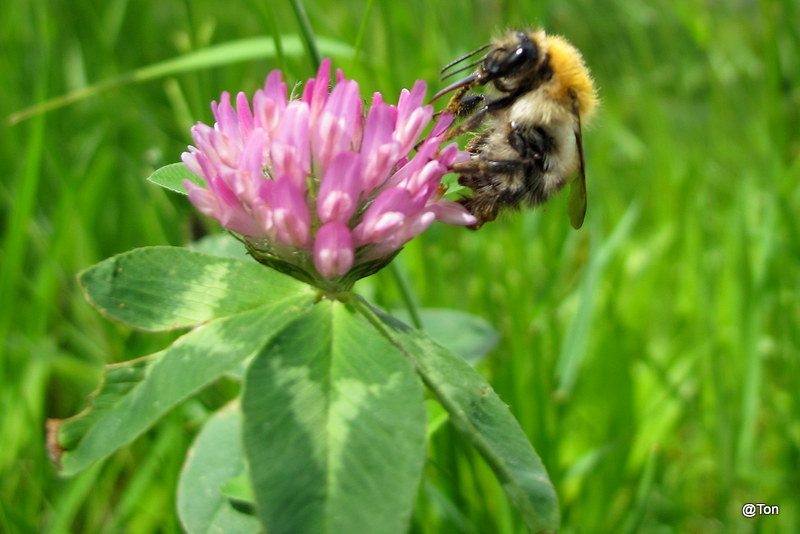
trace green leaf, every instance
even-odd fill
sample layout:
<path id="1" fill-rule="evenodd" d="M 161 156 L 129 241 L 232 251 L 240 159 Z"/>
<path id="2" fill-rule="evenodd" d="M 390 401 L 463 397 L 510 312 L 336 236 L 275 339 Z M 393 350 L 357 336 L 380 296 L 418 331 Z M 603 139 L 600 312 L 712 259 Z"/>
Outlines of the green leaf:
<path id="1" fill-rule="evenodd" d="M 469 363 L 474 366 L 495 346 L 499 338 L 499 333 L 486 321 L 482 318 L 459 310 L 423 308 L 418 311 L 423 328 L 433 339 L 452 352 L 461 356 Z M 402 320 L 409 321 L 408 313 L 400 309 L 395 315 Z"/>
<path id="2" fill-rule="evenodd" d="M 253 261 L 216 257 L 178 247 L 144 247 L 112 257 L 80 273 L 79 280 L 87 300 L 106 316 L 138 329 L 156 331 L 193 326 L 215 318 L 220 318 L 295 296 L 312 294 L 313 290 L 308 286 L 268 269 Z"/>
<path id="3" fill-rule="evenodd" d="M 97 83 L 40 103 L 12 114 L 7 119 L 8 124 L 12 125 L 37 114 L 47 112 L 85 99 L 105 91 L 128 83 L 145 81 L 192 71 L 257 59 L 275 57 L 277 53 L 274 37 L 252 37 L 213 45 L 203 49 L 191 51 L 179 56 L 161 61 Z M 342 57 L 352 57 L 353 48 L 341 41 L 321 37 L 316 40 L 325 56 Z M 298 35 L 284 35 L 280 37 L 283 54 L 289 56 L 297 56 L 304 53 L 303 46 Z"/>
<path id="4" fill-rule="evenodd" d="M 182 525 L 188 534 L 256 534 L 262 531 L 257 517 L 238 511 L 227 497 L 222 493 L 221 488 L 233 477 L 246 471 L 242 441 L 242 417 L 237 403 L 231 403 L 221 409 L 206 422 L 188 453 L 179 481 L 177 496 L 177 508 Z"/>
<path id="5" fill-rule="evenodd" d="M 413 329 L 394 318 L 371 308 L 365 301 L 358 303 L 359 310 L 414 361 L 420 375 L 448 412 L 454 425 L 477 449 L 494 471 L 511 500 L 520 511 L 528 526 L 534 532 L 556 532 L 560 523 L 557 496 L 543 464 L 516 420 L 488 383 L 469 364 L 434 341 L 423 332 Z"/>
<path id="6" fill-rule="evenodd" d="M 258 510 L 269 534 L 300 533 L 346 533 L 401 534 L 407 530 L 425 457 L 425 412 L 421 385 L 407 359 L 363 318 L 339 302 L 322 301 L 308 314 L 288 325 L 251 363 L 245 381 L 242 405 L 245 418 L 245 443 Z"/>
<path id="7" fill-rule="evenodd" d="M 221 488 L 222 494 L 226 497 L 239 508 L 246 507 L 253 511 L 251 515 L 255 515 L 255 498 L 250 481 L 249 472 L 243 471 L 234 477 L 226 481 Z M 242 449 L 242 456 L 244 459 L 244 452 Z"/>
<path id="8" fill-rule="evenodd" d="M 190 172 L 183 162 L 179 162 L 164 166 L 155 171 L 147 180 L 155 184 L 170 190 L 186 195 L 188 194 L 187 190 L 183 182 L 188 179 L 198 185 L 205 187 L 206 185 L 203 179 Z"/>
<path id="9" fill-rule="evenodd" d="M 229 233 L 225 232 L 221 232 L 203 237 L 189 244 L 189 249 L 194 251 L 216 256 L 233 258 L 241 260 L 253 261 L 248 254 L 245 245 L 239 240 Z"/>
<path id="10" fill-rule="evenodd" d="M 430 440 L 433 435 L 449 420 L 449 415 L 438 400 L 431 398 L 425 400 L 428 424 L 427 425 L 427 439 Z"/>
<path id="11" fill-rule="evenodd" d="M 106 457 L 117 449 L 130 443 L 173 407 L 226 373 L 232 372 L 242 361 L 258 352 L 276 332 L 310 307 L 313 301 L 313 295 L 297 295 L 286 299 L 201 326 L 184 335 L 166 350 L 143 359 L 107 366 L 104 381 L 94 396 L 94 401 L 87 410 L 70 419 L 51 424 L 51 429 L 56 431 L 61 465 L 64 474 L 71 475 Z"/>

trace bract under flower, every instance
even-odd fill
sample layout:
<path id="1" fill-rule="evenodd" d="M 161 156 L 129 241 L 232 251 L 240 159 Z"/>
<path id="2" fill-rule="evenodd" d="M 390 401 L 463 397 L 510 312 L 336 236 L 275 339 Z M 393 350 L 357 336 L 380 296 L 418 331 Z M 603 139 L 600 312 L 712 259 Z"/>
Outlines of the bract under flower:
<path id="1" fill-rule="evenodd" d="M 337 81 L 331 90 L 330 59 L 323 60 L 316 78 L 306 81 L 301 100 L 287 101 L 287 89 L 279 71 L 270 72 L 263 89 L 256 92 L 251 103 L 243 93 L 238 93 L 234 110 L 229 93 L 223 93 L 219 103 L 211 103 L 216 123 L 212 127 L 199 123 L 191 129 L 194 143 L 182 157 L 189 170 L 205 181 L 206 188 L 185 180 L 189 196 L 195 207 L 241 237 L 255 259 L 328 290 L 347 290 L 355 280 L 378 270 L 393 258 L 397 251 L 436 220 L 453 225 L 471 225 L 477 221 L 461 205 L 442 199 L 441 179 L 453 162 L 466 160 L 469 156 L 454 144 L 439 148 L 453 117 L 443 113 L 421 144 L 418 138 L 434 117 L 432 106 L 424 105 L 425 83 L 419 80 L 410 91 L 402 90 L 397 106 L 386 103 L 378 92 L 365 114 L 357 83 L 337 71 Z"/>

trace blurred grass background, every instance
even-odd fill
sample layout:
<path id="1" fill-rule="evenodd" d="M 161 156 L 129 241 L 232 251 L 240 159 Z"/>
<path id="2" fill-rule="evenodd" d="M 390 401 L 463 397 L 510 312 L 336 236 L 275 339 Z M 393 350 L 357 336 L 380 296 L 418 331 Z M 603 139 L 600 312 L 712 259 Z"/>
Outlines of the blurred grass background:
<path id="1" fill-rule="evenodd" d="M 600 88 L 603 110 L 584 135 L 590 208 L 583 230 L 570 230 L 563 195 L 543 209 L 510 215 L 476 233 L 437 225 L 405 249 L 397 261 L 422 306 L 459 308 L 486 318 L 503 334 L 501 343 L 479 367 L 518 418 L 545 462 L 562 501 L 563 533 L 800 533 L 800 229 L 797 214 L 800 209 L 800 8 L 793 1 L 608 0 L 514 2 L 355 2 L 306 0 L 306 14 L 315 34 L 354 47 L 333 62 L 361 84 L 363 97 L 379 89 L 390 100 L 420 77 L 435 91 L 439 67 L 506 28 L 540 24 L 569 38 L 582 50 Z M 303 80 L 315 72 L 308 54 L 294 46 L 271 58 L 239 62 L 113 87 L 71 105 L 0 127 L 0 351 L 0 532 L 180 533 L 174 510 L 175 483 L 185 450 L 203 419 L 235 391 L 235 385 L 221 383 L 188 402 L 128 448 L 74 479 L 59 479 L 45 452 L 44 419 L 70 416 L 83 408 L 104 364 L 151 353 L 169 343 L 171 335 L 143 335 L 105 321 L 83 301 L 74 274 L 108 256 L 139 246 L 187 243 L 200 222 L 186 200 L 143 181 L 154 169 L 177 160 L 189 141 L 189 125 L 211 119 L 208 103 L 223 90 L 254 92 L 270 69 L 283 68 L 289 81 Z M 205 46 L 251 37 L 300 34 L 300 26 L 289 2 L 9 1 L 0 22 L 0 110 L 2 116 Z M 526 531 L 487 466 L 447 428 L 435 435 L 412 532 L 516 533 Z M 356 287 L 382 307 L 402 306 L 393 277 L 382 273 Z M 779 516 L 744 519 L 739 510 L 747 501 L 781 506 Z"/>

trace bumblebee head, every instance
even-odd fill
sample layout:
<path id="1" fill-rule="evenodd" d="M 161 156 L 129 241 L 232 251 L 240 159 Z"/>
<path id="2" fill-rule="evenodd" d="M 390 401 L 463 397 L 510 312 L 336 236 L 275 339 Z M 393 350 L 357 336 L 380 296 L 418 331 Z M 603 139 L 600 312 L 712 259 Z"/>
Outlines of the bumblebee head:
<path id="1" fill-rule="evenodd" d="M 433 96 L 432 101 L 447 93 L 463 87 L 471 87 L 493 83 L 499 91 L 508 93 L 523 89 L 528 90 L 535 86 L 537 79 L 549 79 L 546 61 L 546 49 L 542 48 L 546 37 L 543 30 L 532 32 L 513 31 L 497 41 L 487 44 L 447 65 L 442 69 L 443 73 L 488 48 L 487 53 L 478 59 L 446 74 L 441 78 L 444 79 L 477 66 L 471 74 L 449 85 Z"/>
<path id="2" fill-rule="evenodd" d="M 543 53 L 541 46 L 536 42 L 540 40 L 538 33 L 512 32 L 503 39 L 497 42 L 487 54 L 483 60 L 477 72 L 476 84 L 484 85 L 492 81 L 499 85 L 498 89 L 502 90 L 516 80 L 530 77 L 542 63 Z"/>

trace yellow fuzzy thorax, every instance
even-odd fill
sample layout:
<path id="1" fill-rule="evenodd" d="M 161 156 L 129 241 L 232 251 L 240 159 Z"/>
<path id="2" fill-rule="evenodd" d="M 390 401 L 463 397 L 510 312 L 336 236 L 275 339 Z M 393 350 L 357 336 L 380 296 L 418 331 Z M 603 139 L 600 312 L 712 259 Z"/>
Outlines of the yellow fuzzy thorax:
<path id="1" fill-rule="evenodd" d="M 579 107 L 579 112 L 582 122 L 586 122 L 595 111 L 598 101 L 595 87 L 590 74 L 579 51 L 563 37 L 556 35 L 546 35 L 545 41 L 553 76 L 548 88 L 553 97 L 561 101 L 570 101 L 569 90 L 576 95 Z"/>

